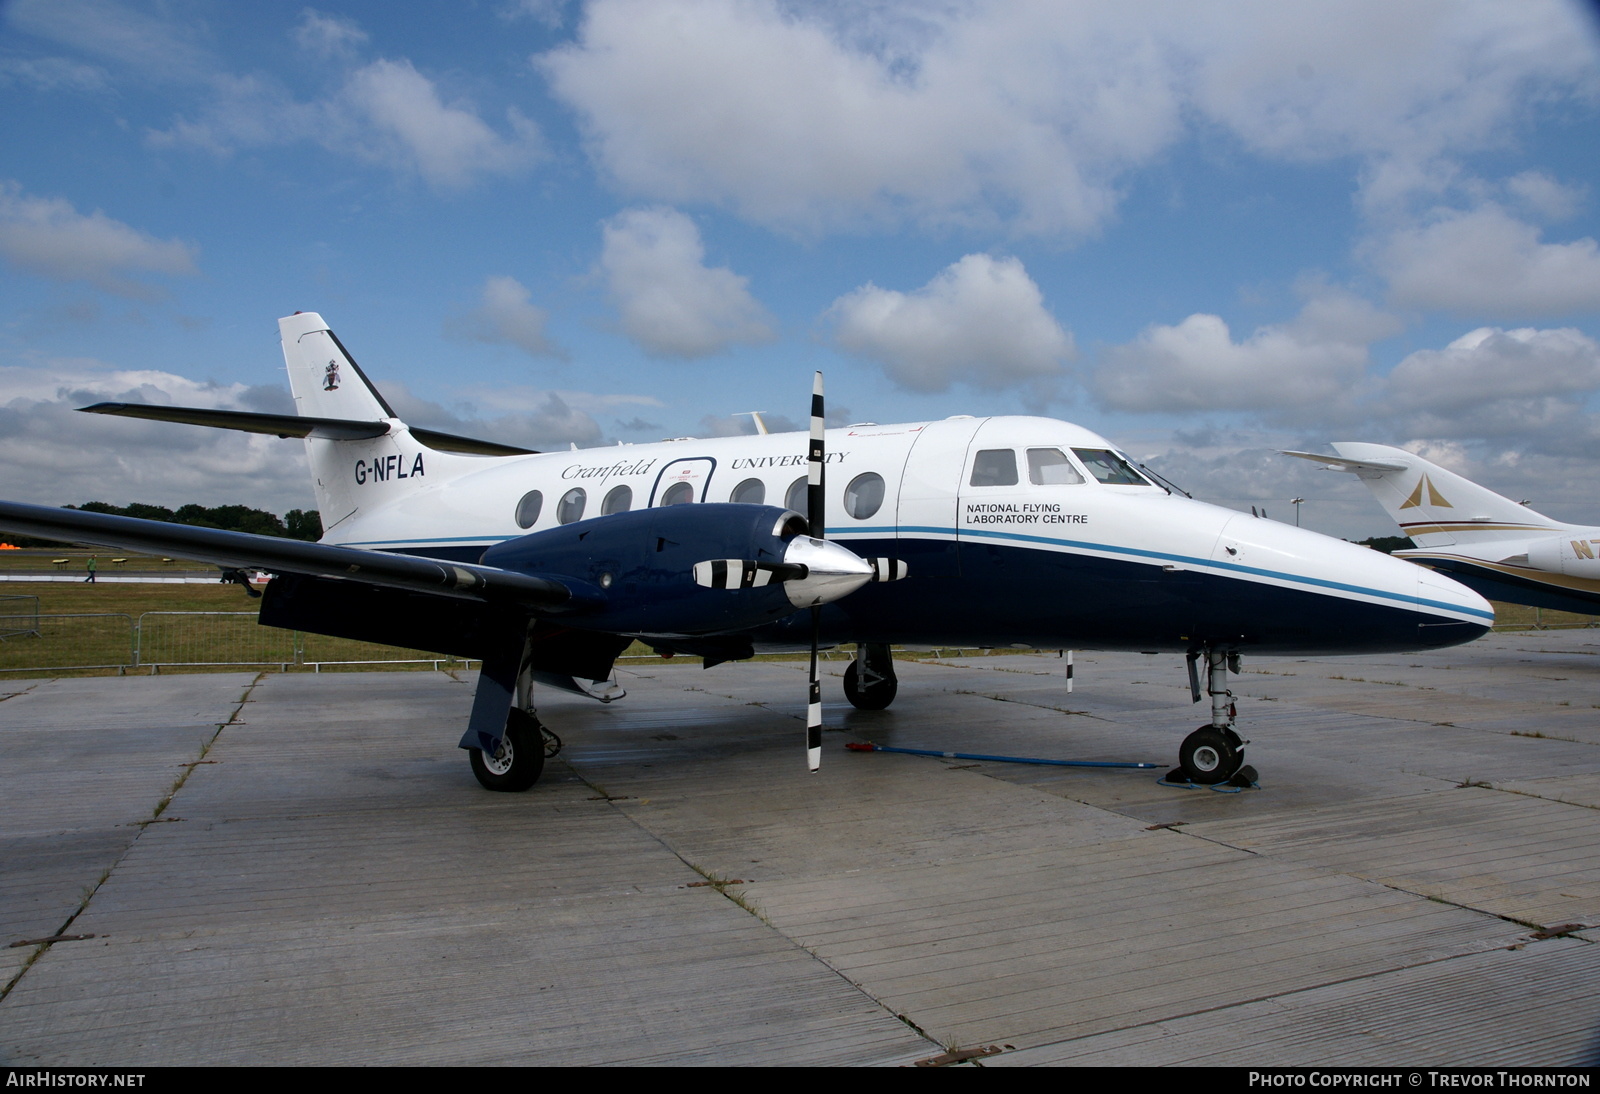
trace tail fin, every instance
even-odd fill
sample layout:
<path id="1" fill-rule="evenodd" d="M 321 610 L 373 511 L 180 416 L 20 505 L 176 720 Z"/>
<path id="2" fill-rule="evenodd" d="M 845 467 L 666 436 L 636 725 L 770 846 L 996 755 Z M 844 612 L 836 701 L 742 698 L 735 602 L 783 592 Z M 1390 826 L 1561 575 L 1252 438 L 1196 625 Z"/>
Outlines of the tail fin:
<path id="1" fill-rule="evenodd" d="M 304 312 L 281 318 L 279 323 L 282 348 L 298 413 L 302 416 L 363 421 L 397 417 L 393 410 L 360 369 L 318 313 Z"/>
<path id="2" fill-rule="evenodd" d="M 282 350 L 299 416 L 367 422 L 396 418 L 392 408 L 366 377 L 318 313 L 305 312 L 279 319 Z M 359 512 L 389 500 L 393 488 L 369 485 L 378 481 L 372 470 L 382 467 L 385 485 L 393 468 L 398 479 L 407 476 L 416 461 L 418 444 L 395 422 L 388 433 L 375 437 L 345 440 L 309 435 L 304 442 L 327 541 L 341 542 L 337 528 Z"/>
<path id="3" fill-rule="evenodd" d="M 1332 469 L 1356 473 L 1395 522 L 1420 547 L 1427 548 L 1524 538 L 1531 532 L 1562 529 L 1566 526 L 1412 453 L 1391 446 L 1354 442 L 1337 442 L 1332 445 L 1339 457 L 1324 457 L 1309 453 L 1286 453 L 1326 464 Z"/>

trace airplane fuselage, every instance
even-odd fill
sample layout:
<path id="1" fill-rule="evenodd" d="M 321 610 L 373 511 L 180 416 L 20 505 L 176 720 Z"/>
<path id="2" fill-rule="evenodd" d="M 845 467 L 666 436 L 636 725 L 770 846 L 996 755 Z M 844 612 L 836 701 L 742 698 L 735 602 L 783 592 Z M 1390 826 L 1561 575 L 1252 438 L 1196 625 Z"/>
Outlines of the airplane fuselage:
<path id="1" fill-rule="evenodd" d="M 1455 583 L 1362 547 L 1167 492 L 1134 470 L 1106 439 L 1071 423 L 1036 417 L 991 417 L 835 429 L 827 432 L 826 534 L 862 556 L 898 557 L 910 567 L 907 580 L 868 588 L 824 608 L 822 630 L 826 642 L 1184 651 L 1206 644 L 1305 655 L 1446 646 L 1473 638 L 1493 622 L 1488 606 Z M 806 436 L 798 433 L 683 440 L 511 457 L 465 456 L 425 449 L 398 426 L 392 434 L 359 445 L 308 439 L 321 482 L 327 543 L 475 562 L 486 548 L 544 529 L 647 506 L 732 501 L 805 509 Z M 755 632 L 757 649 L 805 648 L 810 638 L 804 612 Z"/>

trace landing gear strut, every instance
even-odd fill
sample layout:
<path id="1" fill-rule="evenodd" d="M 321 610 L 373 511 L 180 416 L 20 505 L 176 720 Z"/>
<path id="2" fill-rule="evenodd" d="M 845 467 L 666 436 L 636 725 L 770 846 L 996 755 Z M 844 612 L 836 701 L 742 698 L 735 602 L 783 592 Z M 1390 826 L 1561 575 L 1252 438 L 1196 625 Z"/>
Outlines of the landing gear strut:
<path id="1" fill-rule="evenodd" d="M 862 710 L 881 710 L 887 708 L 896 697 L 898 686 L 892 655 L 888 644 L 858 644 L 855 657 L 845 671 L 843 684 L 846 697 L 853 706 Z"/>
<path id="2" fill-rule="evenodd" d="M 1207 677 L 1206 693 L 1211 697 L 1212 715 L 1210 723 L 1201 726 L 1186 737 L 1180 748 L 1180 767 L 1168 775 L 1170 781 L 1186 780 L 1199 785 L 1214 785 L 1229 782 L 1247 786 L 1255 782 L 1257 772 L 1244 764 L 1244 749 L 1247 742 L 1235 731 L 1233 723 L 1236 716 L 1232 693 L 1227 688 L 1226 673 L 1239 671 L 1239 654 L 1212 646 L 1188 653 L 1188 664 L 1192 693 L 1198 703 L 1201 693 L 1197 661 L 1203 655 L 1206 661 Z"/>

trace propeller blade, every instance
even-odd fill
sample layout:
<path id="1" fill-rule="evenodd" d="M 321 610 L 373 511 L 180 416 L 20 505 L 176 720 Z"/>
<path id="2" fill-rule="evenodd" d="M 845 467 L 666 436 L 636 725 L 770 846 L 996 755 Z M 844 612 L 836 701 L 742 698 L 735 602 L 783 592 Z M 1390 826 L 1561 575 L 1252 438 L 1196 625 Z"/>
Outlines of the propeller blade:
<path id="1" fill-rule="evenodd" d="M 815 773 L 819 770 L 821 754 L 822 714 L 820 680 L 818 664 L 818 652 L 821 608 L 811 608 L 811 635 L 809 685 L 806 730 L 807 759 L 809 771 Z"/>
<path id="2" fill-rule="evenodd" d="M 818 370 L 814 377 L 811 412 L 808 472 L 808 520 L 811 536 L 819 542 L 825 538 L 824 479 L 825 452 L 823 376 Z M 810 608 L 811 618 L 810 666 L 806 735 L 808 768 L 813 773 L 818 772 L 820 765 L 822 724 L 820 680 L 818 663 L 821 611 L 819 604 Z"/>
<path id="3" fill-rule="evenodd" d="M 875 582 L 889 582 L 901 580 L 908 575 L 908 566 L 903 560 L 888 558 L 868 558 L 863 560 L 872 567 L 873 572 L 871 580 Z"/>
<path id="4" fill-rule="evenodd" d="M 707 588 L 732 590 L 763 587 L 775 581 L 802 580 L 809 576 L 809 568 L 803 564 L 772 563 L 753 560 L 722 559 L 698 562 L 693 568 L 694 583 Z"/>
<path id="5" fill-rule="evenodd" d="M 817 539 L 825 539 L 824 484 L 824 403 L 822 374 L 819 370 L 815 374 L 811 406 L 810 433 L 808 471 L 808 507 L 807 518 L 810 525 L 810 534 Z"/>

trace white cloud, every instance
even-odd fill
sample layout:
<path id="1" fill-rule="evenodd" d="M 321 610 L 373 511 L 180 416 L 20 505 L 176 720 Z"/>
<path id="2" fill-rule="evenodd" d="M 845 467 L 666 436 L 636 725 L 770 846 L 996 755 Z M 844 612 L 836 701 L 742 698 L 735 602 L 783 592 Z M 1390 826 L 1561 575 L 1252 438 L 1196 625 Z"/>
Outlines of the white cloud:
<path id="1" fill-rule="evenodd" d="M 708 268 L 698 228 L 687 216 L 668 208 L 629 209 L 603 223 L 603 247 L 600 264 L 620 313 L 623 330 L 652 356 L 694 358 L 720 353 L 737 343 L 762 343 L 774 337 L 769 314 L 749 293 L 746 279 L 723 267 Z"/>
<path id="2" fill-rule="evenodd" d="M 346 56 L 369 39 L 367 33 L 353 20 L 335 15 L 327 15 L 306 7 L 292 33 L 295 42 L 302 48 L 324 59 Z"/>
<path id="3" fill-rule="evenodd" d="M 113 0 L 12 0 L 4 14 L 11 28 L 99 56 L 159 82 L 181 82 L 201 78 L 215 67 L 215 58 L 199 40 L 202 24 L 197 21 L 162 17 Z"/>
<path id="4" fill-rule="evenodd" d="M 565 356 L 564 351 L 548 339 L 545 330 L 549 313 L 531 303 L 530 292 L 517 280 L 508 276 L 493 276 L 486 279 L 482 290 L 480 306 L 447 326 L 455 333 L 472 340 L 490 344 L 504 343 L 516 346 L 533 357 Z"/>
<path id="5" fill-rule="evenodd" d="M 1598 80 L 1582 15 L 1557 0 L 1467 6 L 1447 0 L 1283 5 L 1262 0 L 1225 6 L 1088 0 L 1069 12 L 1052 3 L 929 4 L 913 9 L 781 4 L 773 0 L 598 0 L 589 6 L 577 42 L 536 58 L 556 93 L 578 113 L 595 159 L 621 189 L 657 200 L 724 202 L 752 220 L 808 232 L 905 217 L 931 222 L 1008 223 L 1016 232 L 1092 233 L 1114 213 L 1125 173 L 1154 159 L 1195 127 L 1219 127 L 1260 155 L 1291 161 L 1359 156 L 1368 204 L 1381 207 L 1450 184 L 1458 172 L 1452 158 L 1502 142 L 1530 102 L 1594 93 Z"/>
<path id="6" fill-rule="evenodd" d="M 514 108 L 507 109 L 504 130 L 492 126 L 465 100 L 446 101 L 437 83 L 404 60 L 379 59 L 352 69 L 338 89 L 321 98 L 301 100 L 272 78 L 215 71 L 205 74 L 206 98 L 197 114 L 174 118 L 166 129 L 149 131 L 146 138 L 156 147 L 197 147 L 221 156 L 242 148 L 279 146 L 309 140 L 339 155 L 350 155 L 403 174 L 415 174 L 438 190 L 462 189 L 485 176 L 519 174 L 538 160 L 544 145 L 538 126 Z M 310 49 L 337 49 L 348 54 L 359 41 L 360 28 L 318 16 L 311 32 L 303 22 L 297 32 Z"/>
<path id="7" fill-rule="evenodd" d="M 1492 203 L 1470 211 L 1442 211 L 1426 226 L 1399 231 L 1373 251 L 1373 264 L 1389 281 L 1391 298 L 1398 304 L 1494 317 L 1553 315 L 1600 310 L 1600 249 L 1592 237 L 1565 243 L 1544 243 L 1538 228 L 1513 217 Z"/>
<path id="8" fill-rule="evenodd" d="M 1450 343 L 1444 350 L 1419 350 L 1398 363 L 1385 382 L 1390 405 L 1398 410 L 1426 409 L 1438 412 L 1459 411 L 1473 406 L 1521 399 L 1587 395 L 1600 388 L 1600 343 L 1574 328 L 1505 330 L 1485 327 L 1474 330 Z"/>
<path id="9" fill-rule="evenodd" d="M 1118 410 L 1163 412 L 1257 410 L 1316 407 L 1326 412 L 1349 403 L 1362 384 L 1369 361 L 1368 345 L 1400 331 L 1399 322 L 1352 295 L 1312 281 L 1301 286 L 1308 299 L 1299 316 L 1288 324 L 1264 326 L 1237 342 L 1220 316 L 1195 313 L 1176 325 L 1150 325 L 1132 342 L 1105 351 L 1094 383 L 1105 404 Z"/>
<path id="10" fill-rule="evenodd" d="M 1419 350 L 1401 361 L 1383 382 L 1376 412 L 1386 418 L 1387 432 L 1431 442 L 1484 441 L 1546 453 L 1589 456 L 1600 439 L 1600 421 L 1585 406 L 1600 387 L 1600 343 L 1576 329 L 1516 329 L 1480 328 L 1460 337 L 1441 350 Z"/>
<path id="11" fill-rule="evenodd" d="M 109 217 L 99 210 L 87 215 L 79 213 L 66 199 L 27 196 L 15 182 L 0 183 L 0 253 L 23 270 L 55 280 L 86 282 L 104 291 L 129 297 L 149 298 L 160 294 L 154 287 L 127 276 L 142 274 L 182 275 L 196 273 L 194 247 L 177 240 L 160 240 Z"/>
<path id="12" fill-rule="evenodd" d="M 315 508 L 301 445 L 261 435 L 77 413 L 77 408 L 104 400 L 247 410 L 262 409 L 264 391 L 241 384 L 218 385 L 154 370 L 119 370 L 93 360 L 53 360 L 41 367 L 0 367 L 0 465 L 6 468 L 7 498 L 49 504 L 78 504 L 95 499 L 122 505 L 135 500 L 172 507 L 192 502 L 209 505 L 238 503 L 282 513 L 291 508 Z"/>
<path id="13" fill-rule="evenodd" d="M 603 439 L 601 427 L 588 412 L 572 405 L 562 393 L 552 391 L 534 392 L 522 391 L 516 399 L 502 398 L 502 393 L 492 393 L 495 409 L 503 412 L 489 416 L 470 406 L 451 408 L 415 395 L 403 383 L 389 382 L 381 385 L 384 394 L 401 418 L 411 425 L 540 450 L 563 449 L 574 443 L 584 446 L 599 444 Z"/>
<path id="14" fill-rule="evenodd" d="M 536 125 L 513 108 L 506 113 L 510 137 L 502 137 L 466 103 L 444 104 L 434 83 L 416 71 L 409 61 L 378 60 L 354 72 L 342 94 L 342 103 L 358 122 L 354 136 L 368 157 L 390 165 L 414 170 L 431 184 L 443 188 L 463 187 L 480 175 L 512 173 L 528 165 L 537 155 L 541 143 Z"/>
<path id="15" fill-rule="evenodd" d="M 45 92 L 66 91 L 89 92 L 101 90 L 107 85 L 107 73 L 98 67 L 58 57 L 22 58 L 0 58 L 0 83 L 24 85 Z"/>
<path id="16" fill-rule="evenodd" d="M 1044 306 L 1040 291 L 1018 259 L 969 254 L 942 271 L 926 285 L 910 293 L 883 289 L 870 283 L 836 300 L 826 315 L 834 324 L 833 340 L 844 349 L 879 362 L 894 382 L 913 391 L 934 392 L 947 390 L 954 382 L 995 389 L 1058 376 L 1075 351 L 1072 338 Z"/>
<path id="17" fill-rule="evenodd" d="M 1587 187 L 1564 184 L 1539 171 L 1523 171 L 1507 180 L 1506 187 L 1513 197 L 1534 214 L 1549 220 L 1561 220 L 1575 215 L 1587 197 Z"/>

